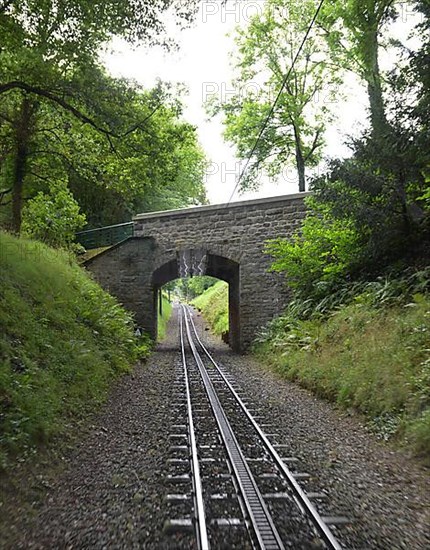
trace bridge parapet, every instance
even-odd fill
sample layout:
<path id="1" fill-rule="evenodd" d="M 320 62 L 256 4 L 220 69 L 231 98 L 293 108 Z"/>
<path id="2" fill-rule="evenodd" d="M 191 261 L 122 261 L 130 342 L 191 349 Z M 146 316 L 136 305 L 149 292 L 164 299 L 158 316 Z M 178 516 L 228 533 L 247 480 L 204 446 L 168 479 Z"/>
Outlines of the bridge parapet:
<path id="1" fill-rule="evenodd" d="M 133 219 L 135 231 L 135 235 L 139 235 L 142 231 L 146 223 L 150 220 L 158 220 L 186 218 L 191 219 L 204 218 L 208 220 L 215 217 L 235 219 L 241 220 L 252 212 L 258 212 L 267 217 L 277 213 L 288 214 L 294 215 L 296 213 L 303 210 L 304 199 L 312 193 L 300 193 L 295 194 L 233 202 L 228 204 L 221 204 L 197 206 L 165 211 L 144 213 L 136 215 Z"/>

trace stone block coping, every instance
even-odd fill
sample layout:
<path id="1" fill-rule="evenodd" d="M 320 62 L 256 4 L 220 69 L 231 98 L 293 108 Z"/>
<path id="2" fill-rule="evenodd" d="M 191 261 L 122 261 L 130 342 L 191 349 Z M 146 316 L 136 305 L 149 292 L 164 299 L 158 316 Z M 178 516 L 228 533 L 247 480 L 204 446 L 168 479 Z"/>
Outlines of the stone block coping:
<path id="1" fill-rule="evenodd" d="M 303 192 L 294 194 L 269 197 L 234 202 L 230 203 L 214 204 L 188 207 L 186 208 L 138 214 L 133 217 L 133 222 L 155 218 L 167 217 L 186 216 L 190 214 L 227 210 L 233 208 L 263 205 L 273 203 L 278 203 L 287 202 L 298 199 L 302 199 L 313 194 L 310 192 Z"/>

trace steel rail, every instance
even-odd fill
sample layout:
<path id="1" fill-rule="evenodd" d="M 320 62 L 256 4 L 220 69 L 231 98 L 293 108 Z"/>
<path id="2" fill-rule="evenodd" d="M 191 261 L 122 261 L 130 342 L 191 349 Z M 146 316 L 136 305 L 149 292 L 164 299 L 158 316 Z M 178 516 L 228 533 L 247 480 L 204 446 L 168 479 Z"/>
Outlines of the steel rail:
<path id="1" fill-rule="evenodd" d="M 182 305 L 188 341 L 202 379 L 216 420 L 238 484 L 260 549 L 265 550 L 283 550 L 284 546 L 253 476 L 221 404 L 215 389 L 194 343 L 189 325 L 186 307 Z"/>
<path id="2" fill-rule="evenodd" d="M 282 472 L 286 480 L 293 491 L 298 504 L 310 518 L 319 535 L 330 550 L 342 550 L 342 548 L 327 525 L 296 480 L 293 475 L 269 440 L 229 381 L 228 380 L 210 353 L 202 342 L 199 336 L 189 308 L 187 309 L 196 339 L 204 352 L 218 372 L 243 411 L 265 445 L 278 467 Z"/>
<path id="3" fill-rule="evenodd" d="M 191 396 L 185 352 L 185 346 L 183 332 L 183 319 L 181 315 L 180 322 L 180 336 L 182 360 L 184 373 L 186 393 L 188 421 L 189 427 L 189 438 L 191 450 L 191 457 L 194 499 L 194 510 L 196 521 L 196 531 L 199 550 L 209 550 L 210 547 L 207 532 L 206 517 L 203 496 L 203 490 L 201 480 L 200 469 L 198 457 L 198 453 L 195 435 L 193 413 L 192 409 Z"/>

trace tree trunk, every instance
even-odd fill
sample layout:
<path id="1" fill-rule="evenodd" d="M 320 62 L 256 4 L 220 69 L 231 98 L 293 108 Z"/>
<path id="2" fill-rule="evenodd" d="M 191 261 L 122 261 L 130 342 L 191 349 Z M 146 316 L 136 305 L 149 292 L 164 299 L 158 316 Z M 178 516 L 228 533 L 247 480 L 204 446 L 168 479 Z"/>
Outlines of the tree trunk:
<path id="1" fill-rule="evenodd" d="M 12 187 L 12 227 L 14 232 L 19 234 L 21 228 L 22 218 L 23 192 L 24 181 L 26 173 L 26 168 L 29 149 L 29 142 L 31 134 L 31 121 L 34 107 L 28 97 L 24 97 L 22 100 L 20 114 L 17 122 L 15 135 L 16 145 L 15 160 Z"/>
<path id="2" fill-rule="evenodd" d="M 381 78 L 379 63 L 379 55 L 378 30 L 374 30 L 369 33 L 369 45 L 368 54 L 366 62 L 366 72 L 365 77 L 366 81 L 370 107 L 370 115 L 373 137 L 378 140 L 384 138 L 388 132 L 389 128 L 385 112 L 385 106 L 383 98 Z"/>
<path id="3" fill-rule="evenodd" d="M 302 144 L 300 136 L 298 129 L 294 125 L 295 147 L 295 154 L 296 166 L 298 174 L 299 182 L 299 192 L 305 192 L 306 188 L 305 165 L 302 149 Z"/>

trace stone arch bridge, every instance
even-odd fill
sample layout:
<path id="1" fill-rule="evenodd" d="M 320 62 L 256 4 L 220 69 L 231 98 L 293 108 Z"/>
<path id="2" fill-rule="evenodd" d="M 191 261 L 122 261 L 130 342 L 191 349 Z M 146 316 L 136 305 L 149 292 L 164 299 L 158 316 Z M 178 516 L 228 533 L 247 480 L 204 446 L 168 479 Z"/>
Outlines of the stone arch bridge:
<path id="1" fill-rule="evenodd" d="M 137 215 L 133 220 L 134 228 L 133 235 L 86 262 L 86 266 L 104 288 L 117 297 L 124 306 L 135 314 L 137 323 L 155 337 L 157 328 L 157 292 L 164 284 L 179 277 L 209 275 L 226 281 L 229 285 L 229 320 L 230 326 L 229 341 L 232 348 L 237 351 L 243 351 L 250 345 L 258 329 L 282 311 L 288 301 L 288 292 L 284 276 L 269 271 L 271 259 L 263 251 L 267 239 L 290 236 L 300 225 L 305 213 L 304 194 L 298 194 L 232 203 L 228 205 L 213 205 Z"/>

